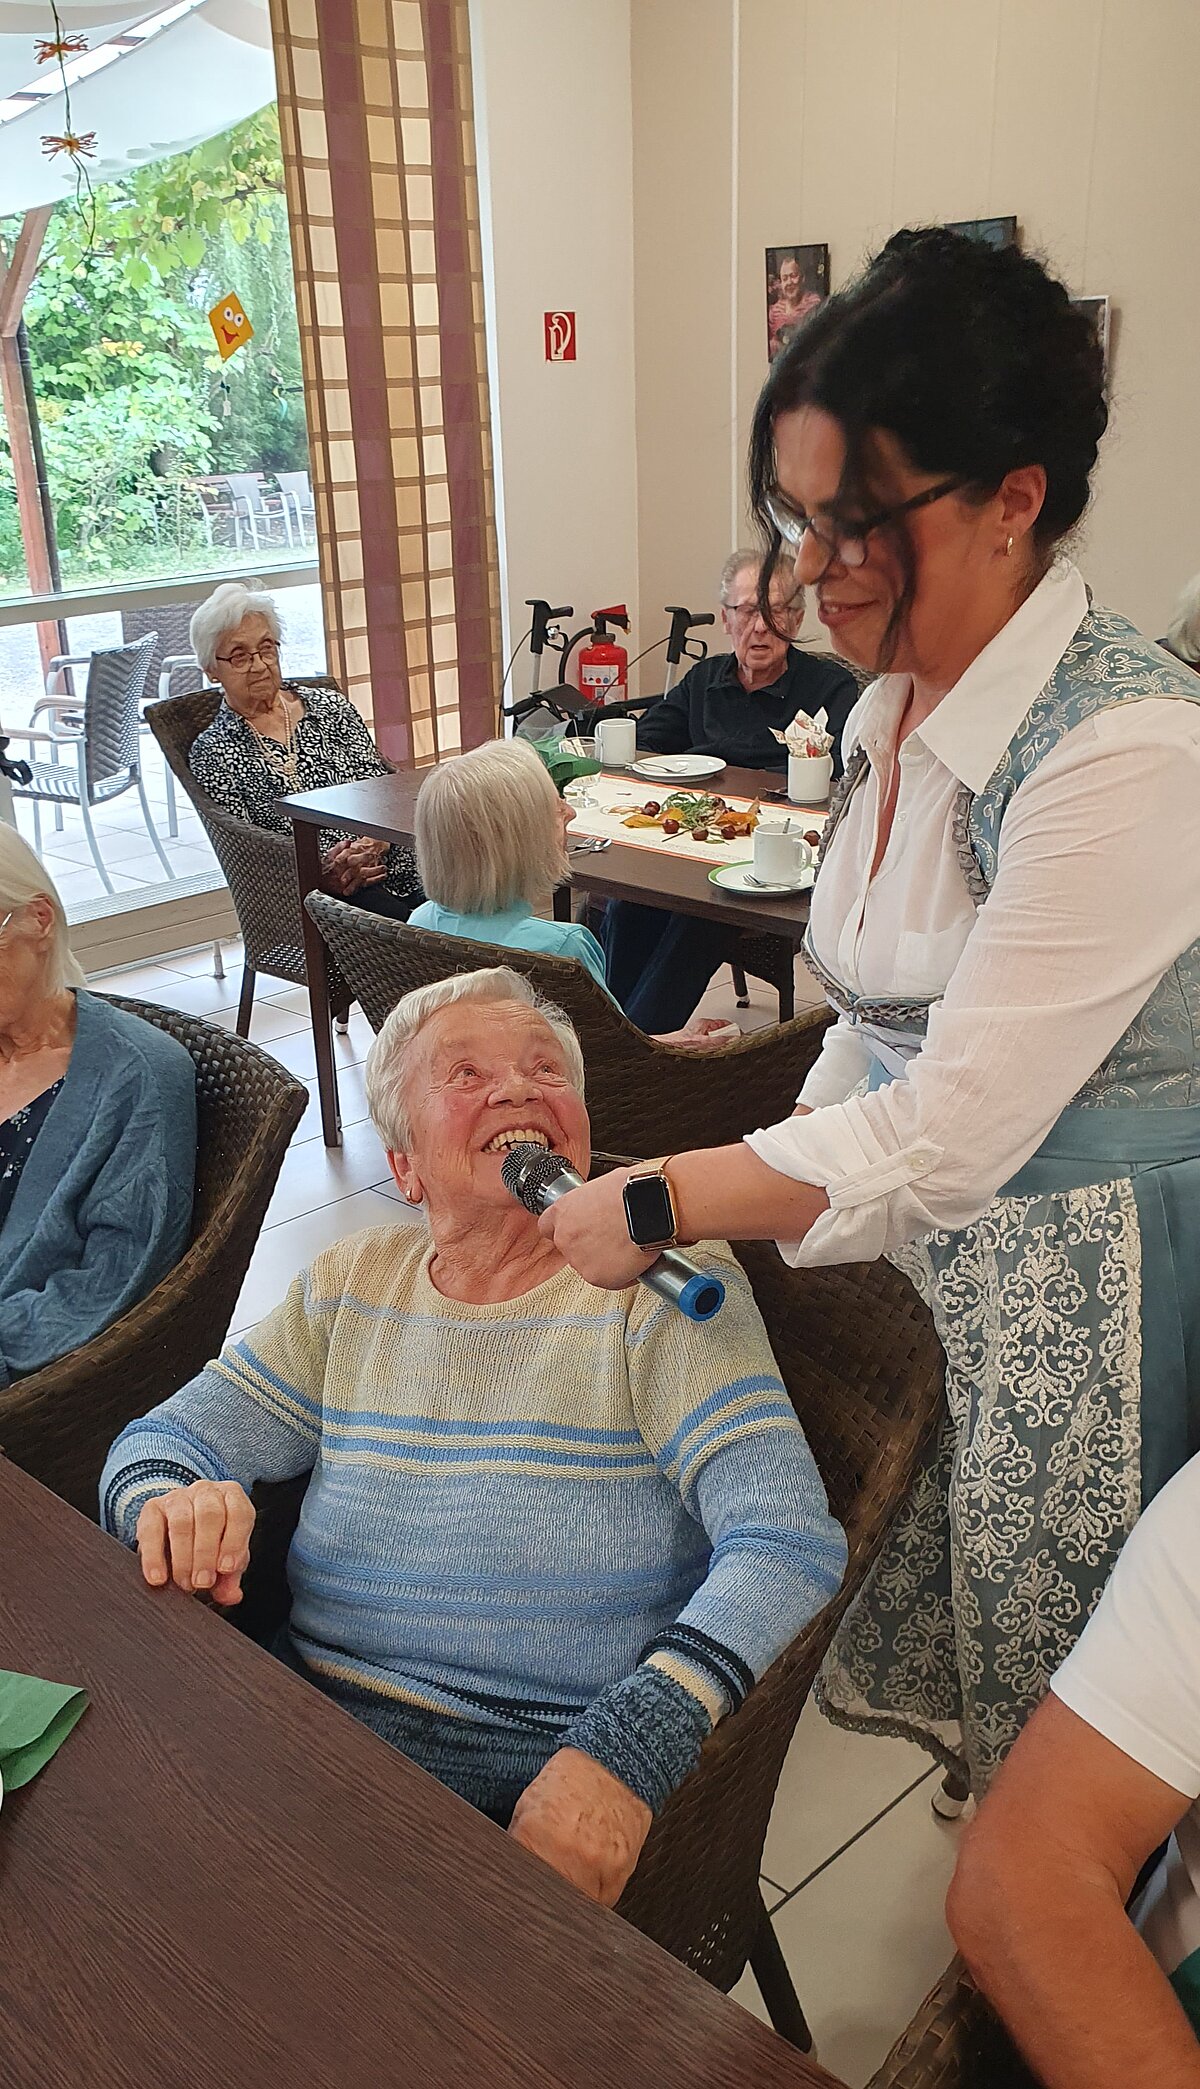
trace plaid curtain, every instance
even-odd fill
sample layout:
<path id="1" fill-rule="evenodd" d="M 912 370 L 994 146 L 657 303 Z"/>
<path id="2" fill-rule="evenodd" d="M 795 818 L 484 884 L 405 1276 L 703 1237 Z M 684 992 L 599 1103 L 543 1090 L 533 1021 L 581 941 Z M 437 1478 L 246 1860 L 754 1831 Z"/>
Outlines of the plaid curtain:
<path id="1" fill-rule="evenodd" d="M 330 671 L 372 722 L 382 752 L 402 764 L 422 763 L 476 744 L 496 732 L 500 640 L 499 597 L 467 0 L 271 0 L 271 6 Z"/>

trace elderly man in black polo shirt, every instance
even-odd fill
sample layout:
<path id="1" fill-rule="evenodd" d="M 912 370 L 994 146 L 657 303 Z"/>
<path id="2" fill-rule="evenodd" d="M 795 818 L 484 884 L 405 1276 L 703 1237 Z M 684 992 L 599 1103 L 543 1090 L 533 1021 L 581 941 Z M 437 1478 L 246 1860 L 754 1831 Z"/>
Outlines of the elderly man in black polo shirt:
<path id="1" fill-rule="evenodd" d="M 720 578 L 721 621 L 734 650 L 699 661 L 638 723 L 638 748 L 655 753 L 695 752 L 716 756 L 736 766 L 786 770 L 786 750 L 772 736 L 772 727 L 781 731 L 800 710 L 812 715 L 824 708 L 833 740 L 835 774 L 841 771 L 840 734 L 860 692 L 854 677 L 841 665 L 801 650 L 792 643 L 803 619 L 803 594 L 794 587 L 794 554 L 782 557 L 769 586 L 774 631 L 758 611 L 759 554 L 739 549 L 727 561 Z M 626 902 L 609 904 L 603 930 L 609 986 L 633 1022 L 648 1033 L 684 1027 L 717 968 L 729 959 L 736 934 L 720 924 Z"/>

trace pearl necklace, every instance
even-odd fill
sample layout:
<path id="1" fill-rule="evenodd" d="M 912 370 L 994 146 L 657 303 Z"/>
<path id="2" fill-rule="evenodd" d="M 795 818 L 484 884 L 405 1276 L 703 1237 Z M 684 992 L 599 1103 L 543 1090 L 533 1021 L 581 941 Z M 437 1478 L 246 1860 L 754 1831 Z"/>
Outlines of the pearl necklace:
<path id="1" fill-rule="evenodd" d="M 286 743 L 282 744 L 271 736 L 261 733 L 251 721 L 247 722 L 264 761 L 269 769 L 284 782 L 295 785 L 298 775 L 298 749 L 295 742 L 296 727 L 285 695 L 281 693 L 287 727 Z"/>

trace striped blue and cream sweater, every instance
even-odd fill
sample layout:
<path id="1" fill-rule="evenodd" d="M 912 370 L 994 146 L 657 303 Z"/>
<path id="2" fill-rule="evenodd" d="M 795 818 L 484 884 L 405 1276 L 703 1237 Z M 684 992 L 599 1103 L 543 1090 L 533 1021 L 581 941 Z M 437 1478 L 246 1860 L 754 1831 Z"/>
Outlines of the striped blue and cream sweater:
<path id="1" fill-rule="evenodd" d="M 475 1306 L 445 1298 L 430 1281 L 430 1236 L 407 1224 L 361 1232 L 321 1253 L 274 1313 L 114 1443 L 100 1484 L 103 1524 L 129 1545 L 148 1497 L 199 1478 L 251 1483 L 311 1474 L 289 1560 L 292 1646 L 321 1684 L 386 1733 L 388 1708 L 403 1716 L 408 1753 L 422 1717 L 443 1733 L 448 1718 L 503 1758 L 506 1736 L 538 1744 L 542 1760 L 562 1744 L 586 1749 L 656 1807 L 693 1764 L 702 1740 L 838 1588 L 846 1550 L 745 1277 L 727 1247 L 704 1244 L 697 1259 L 720 1270 L 728 1288 L 724 1310 L 700 1326 L 640 1286 L 616 1294 L 592 1288 L 568 1268 L 511 1302 Z"/>

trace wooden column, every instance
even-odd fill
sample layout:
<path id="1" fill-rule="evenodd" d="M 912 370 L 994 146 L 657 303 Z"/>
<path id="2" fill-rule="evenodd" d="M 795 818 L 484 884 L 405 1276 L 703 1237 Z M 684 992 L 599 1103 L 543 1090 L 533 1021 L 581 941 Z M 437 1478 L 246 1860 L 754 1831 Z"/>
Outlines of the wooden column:
<path id="1" fill-rule="evenodd" d="M 17 504 L 31 593 L 49 594 L 55 591 L 56 579 L 52 558 L 50 535 L 42 502 L 33 432 L 20 355 L 18 336 L 25 299 L 36 270 L 52 206 L 47 204 L 26 212 L 10 256 L 0 255 L 0 396 L 11 449 Z M 67 650 L 64 628 L 58 620 L 46 620 L 36 626 L 43 673 L 54 656 Z"/>

